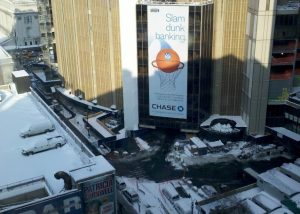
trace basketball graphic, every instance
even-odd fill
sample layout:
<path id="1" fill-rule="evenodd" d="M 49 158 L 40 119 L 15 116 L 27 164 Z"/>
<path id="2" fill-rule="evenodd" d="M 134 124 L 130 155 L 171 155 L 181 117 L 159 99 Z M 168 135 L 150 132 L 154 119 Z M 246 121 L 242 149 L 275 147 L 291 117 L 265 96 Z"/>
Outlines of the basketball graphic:
<path id="1" fill-rule="evenodd" d="M 184 65 L 181 61 L 180 63 L 180 59 L 177 53 L 172 49 L 168 48 L 169 49 L 163 49 L 159 51 L 156 57 L 156 61 L 155 59 L 152 63 L 152 66 L 159 69 L 164 72 L 169 73 L 171 73 L 179 69 L 181 69 L 185 66 Z"/>
<path id="2" fill-rule="evenodd" d="M 178 54 L 174 50 L 170 48 L 166 48 L 159 51 L 157 55 L 155 60 L 151 63 L 153 67 L 157 68 L 157 72 L 159 76 L 160 80 L 160 88 L 163 90 L 171 92 L 172 91 L 176 90 L 176 86 L 175 82 L 181 71 L 184 67 L 184 63 L 180 62 L 180 59 Z"/>

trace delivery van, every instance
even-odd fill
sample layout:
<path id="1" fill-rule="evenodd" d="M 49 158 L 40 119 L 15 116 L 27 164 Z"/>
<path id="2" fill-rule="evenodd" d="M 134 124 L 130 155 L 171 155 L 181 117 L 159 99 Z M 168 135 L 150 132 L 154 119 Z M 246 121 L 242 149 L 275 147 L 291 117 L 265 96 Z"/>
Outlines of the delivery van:
<path id="1" fill-rule="evenodd" d="M 38 140 L 33 146 L 22 150 L 22 154 L 25 155 L 31 155 L 35 153 L 40 152 L 51 149 L 56 148 L 62 147 L 62 146 L 66 144 L 66 140 L 61 136 L 54 136 L 56 137 L 52 137 L 45 139 Z"/>
<path id="2" fill-rule="evenodd" d="M 31 124 L 28 125 L 21 130 L 20 136 L 25 138 L 26 137 L 33 136 L 31 135 L 36 135 L 47 132 L 52 131 L 56 128 L 55 127 L 49 120 L 44 120 Z"/>

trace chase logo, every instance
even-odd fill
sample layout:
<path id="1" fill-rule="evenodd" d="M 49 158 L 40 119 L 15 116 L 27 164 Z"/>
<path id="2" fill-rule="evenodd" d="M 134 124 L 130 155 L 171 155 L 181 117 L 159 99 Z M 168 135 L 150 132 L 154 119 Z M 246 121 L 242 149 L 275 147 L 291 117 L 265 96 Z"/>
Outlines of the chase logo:
<path id="1" fill-rule="evenodd" d="M 178 106 L 177 109 L 180 113 L 181 112 L 184 110 L 183 106 Z"/>
<path id="2" fill-rule="evenodd" d="M 157 8 L 154 8 L 150 9 L 150 12 L 155 12 L 155 13 L 159 12 L 159 9 Z"/>

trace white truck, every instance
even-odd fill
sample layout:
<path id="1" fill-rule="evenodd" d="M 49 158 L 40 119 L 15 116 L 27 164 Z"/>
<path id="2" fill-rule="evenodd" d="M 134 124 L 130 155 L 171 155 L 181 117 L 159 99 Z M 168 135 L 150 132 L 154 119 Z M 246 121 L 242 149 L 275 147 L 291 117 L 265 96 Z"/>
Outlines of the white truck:
<path id="1" fill-rule="evenodd" d="M 66 144 L 66 140 L 61 136 L 57 136 L 49 138 L 40 140 L 35 143 L 33 147 L 30 147 L 22 150 L 22 154 L 25 155 L 31 155 L 35 153 L 51 149 L 56 148 L 58 148 Z"/>
<path id="2" fill-rule="evenodd" d="M 26 137 L 43 133 L 52 131 L 56 128 L 55 127 L 49 120 L 43 120 L 32 124 L 30 124 L 24 127 L 21 131 L 20 136 L 25 138 Z"/>

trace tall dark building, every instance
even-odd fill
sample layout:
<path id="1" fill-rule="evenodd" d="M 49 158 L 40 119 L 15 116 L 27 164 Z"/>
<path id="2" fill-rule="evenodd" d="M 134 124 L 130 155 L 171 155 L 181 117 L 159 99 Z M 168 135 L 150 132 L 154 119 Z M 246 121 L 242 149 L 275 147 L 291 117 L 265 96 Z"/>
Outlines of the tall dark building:
<path id="1" fill-rule="evenodd" d="M 138 73 L 139 126 L 144 127 L 159 127 L 179 129 L 187 131 L 197 131 L 201 122 L 208 117 L 211 112 L 212 92 L 212 55 L 213 11 L 213 4 L 194 5 L 192 4 L 173 4 L 169 5 L 153 4 L 137 4 L 136 9 L 137 31 Z M 179 60 L 172 71 L 172 60 L 176 61 L 173 57 L 179 57 Z"/>

